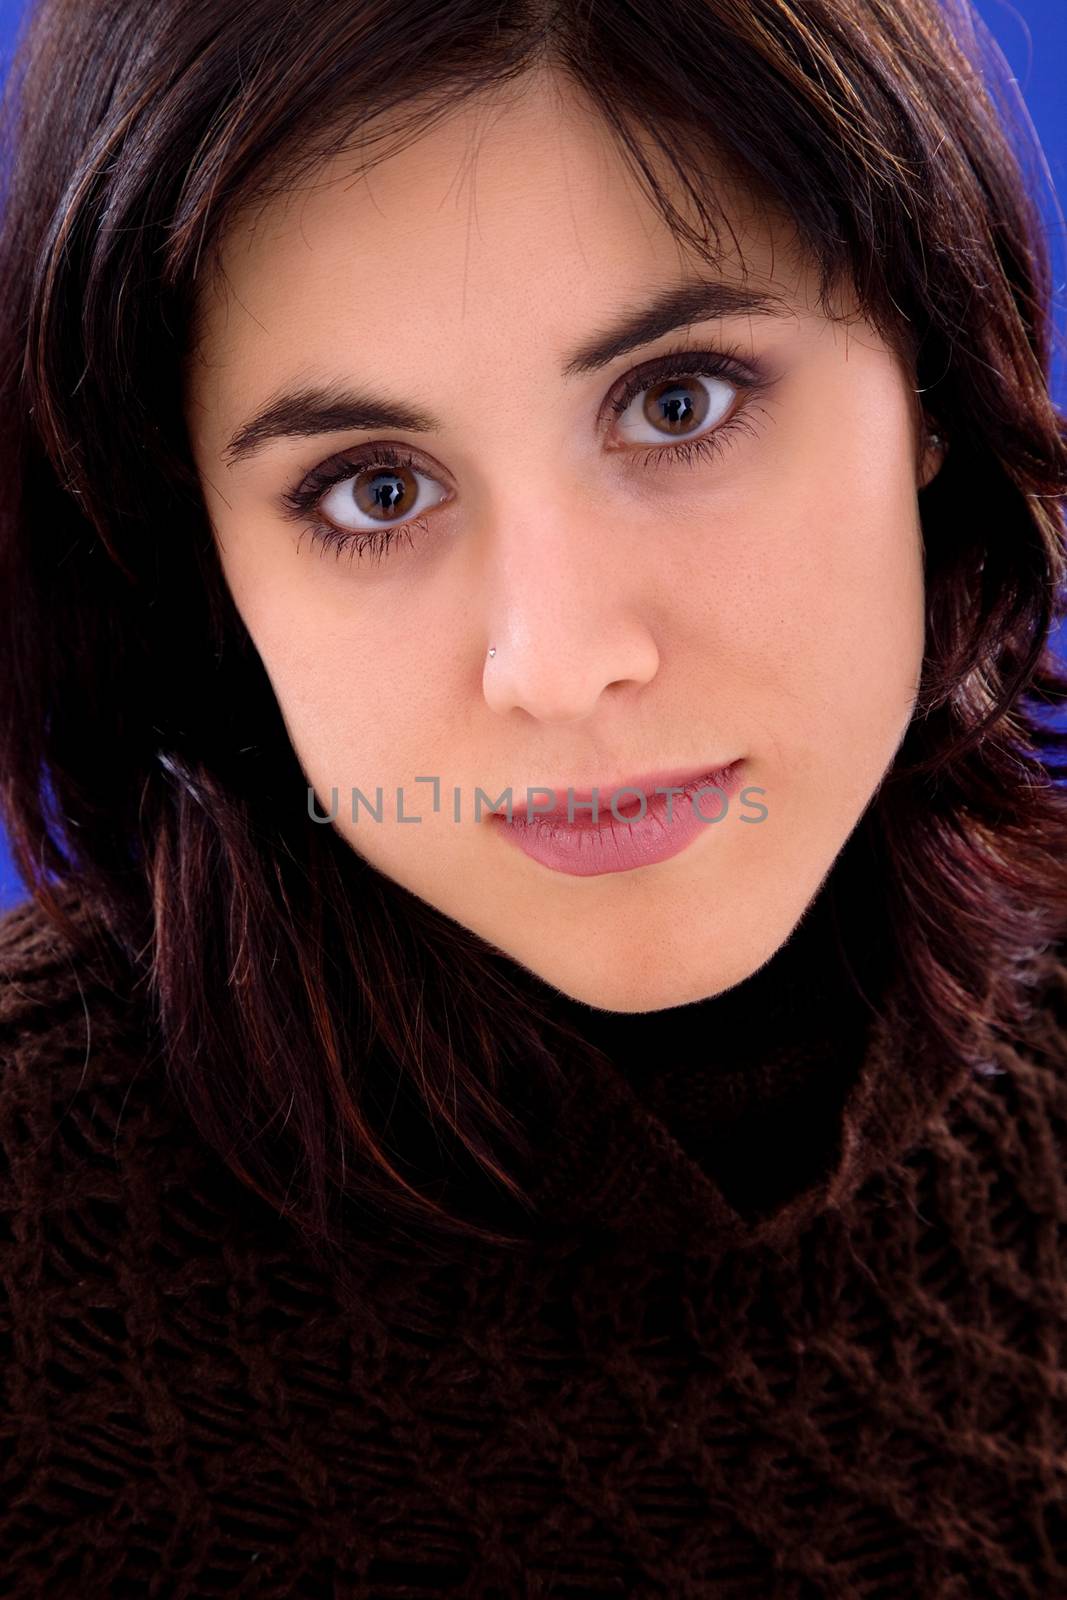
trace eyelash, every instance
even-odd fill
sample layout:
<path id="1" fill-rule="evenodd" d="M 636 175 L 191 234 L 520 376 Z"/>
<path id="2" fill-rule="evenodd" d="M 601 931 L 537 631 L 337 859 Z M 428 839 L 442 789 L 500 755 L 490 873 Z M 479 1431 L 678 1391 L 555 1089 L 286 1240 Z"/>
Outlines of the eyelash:
<path id="1" fill-rule="evenodd" d="M 741 361 L 737 349 L 727 348 L 720 351 L 684 350 L 669 352 L 631 372 L 620 396 L 609 403 L 613 414 L 621 415 L 638 393 L 656 383 L 694 376 L 724 378 L 746 393 L 744 399 L 724 423 L 698 438 L 635 452 L 643 468 L 715 458 L 724 447 L 724 442 L 738 430 L 755 431 L 747 413 L 751 399 L 774 382 L 770 375 Z M 409 452 L 390 445 L 370 445 L 360 453 L 332 458 L 316 468 L 298 485 L 282 494 L 283 513 L 294 521 L 307 517 L 333 486 L 370 469 L 423 470 Z M 401 539 L 412 545 L 415 535 L 427 531 L 426 515 L 376 531 L 341 530 L 314 515 L 304 529 L 321 545 L 323 554 L 331 548 L 338 558 L 349 547 L 361 558 L 367 553 L 380 559 Z"/>

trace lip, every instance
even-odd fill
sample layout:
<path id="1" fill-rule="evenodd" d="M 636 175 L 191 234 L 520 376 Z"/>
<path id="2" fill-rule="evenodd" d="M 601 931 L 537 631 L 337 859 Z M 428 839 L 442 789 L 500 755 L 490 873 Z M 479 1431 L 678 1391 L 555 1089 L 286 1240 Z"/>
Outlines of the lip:
<path id="1" fill-rule="evenodd" d="M 736 765 L 736 761 L 710 766 L 667 769 L 634 777 L 606 780 L 595 785 L 601 815 L 610 812 L 612 796 L 625 791 L 625 796 L 617 802 L 617 809 L 629 814 L 638 803 L 637 790 L 651 802 L 657 789 L 690 787 L 705 782 L 714 782 Z M 572 826 L 592 825 L 590 807 L 595 790 L 570 786 L 562 788 L 547 784 L 531 784 L 518 792 L 527 795 L 527 813 L 530 808 L 527 788 L 534 791 L 534 820 L 569 822 Z M 576 813 L 581 807 L 582 816 L 576 815 L 572 822 L 567 817 L 568 795 L 572 795 Z M 506 804 L 494 809 L 492 815 L 506 816 Z M 519 802 L 512 801 L 512 816 Z M 547 800 L 551 792 L 552 804 Z"/>
<path id="2" fill-rule="evenodd" d="M 567 791 L 552 790 L 556 804 L 549 809 L 519 816 L 513 803 L 511 820 L 504 809 L 488 813 L 486 820 L 503 838 L 546 868 L 572 876 L 593 876 L 631 870 L 673 858 L 726 816 L 731 798 L 741 786 L 744 758 L 737 758 L 721 767 L 669 771 L 597 787 L 598 819 L 594 821 L 591 808 L 578 812 L 581 801 L 592 802 L 593 791 L 570 790 L 576 809 L 573 821 L 567 818 Z M 548 795 L 537 796 L 537 789 L 549 790 L 551 786 L 532 785 L 534 807 L 548 803 Z M 701 791 L 720 791 L 715 797 Z"/>

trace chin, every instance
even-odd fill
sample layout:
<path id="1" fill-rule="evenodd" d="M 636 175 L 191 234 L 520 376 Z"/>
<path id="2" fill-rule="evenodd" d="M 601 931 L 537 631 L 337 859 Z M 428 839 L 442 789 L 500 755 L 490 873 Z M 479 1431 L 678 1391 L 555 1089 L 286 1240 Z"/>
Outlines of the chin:
<path id="1" fill-rule="evenodd" d="M 605 962 L 602 967 L 588 960 L 580 966 L 547 961 L 543 964 L 527 963 L 542 980 L 569 998 L 599 1010 L 634 1014 L 657 1011 L 692 1003 L 721 993 L 743 980 L 761 962 L 753 962 L 751 966 L 735 952 L 724 952 L 723 959 L 713 964 L 679 965 L 677 961 L 630 963 Z M 690 948 L 690 958 L 698 952 Z"/>

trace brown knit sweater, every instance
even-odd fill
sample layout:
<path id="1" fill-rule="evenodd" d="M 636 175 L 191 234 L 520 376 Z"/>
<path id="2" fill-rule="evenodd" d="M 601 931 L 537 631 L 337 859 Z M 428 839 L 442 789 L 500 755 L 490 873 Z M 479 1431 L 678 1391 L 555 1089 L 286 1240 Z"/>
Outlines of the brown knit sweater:
<path id="1" fill-rule="evenodd" d="M 1067 1596 L 1067 970 L 1062 950 L 1043 956 L 1041 997 L 1027 1048 L 1001 1047 L 984 1072 L 951 1073 L 898 1015 L 874 1022 L 853 1071 L 795 1056 L 725 1072 L 632 1074 L 616 1066 L 575 1073 L 538 1169 L 537 1202 L 557 1224 L 523 1256 L 463 1243 L 439 1260 L 400 1244 L 353 1263 L 354 1295 L 313 1269 L 288 1225 L 243 1192 L 170 1100 L 136 1005 L 74 962 L 30 901 L 0 920 L 0 1593 L 4 1597 L 407 1597 L 605 1596 L 772 1600 L 1050 1600 Z M 810 1153 L 782 1180 L 780 1161 L 791 1143 Z"/>

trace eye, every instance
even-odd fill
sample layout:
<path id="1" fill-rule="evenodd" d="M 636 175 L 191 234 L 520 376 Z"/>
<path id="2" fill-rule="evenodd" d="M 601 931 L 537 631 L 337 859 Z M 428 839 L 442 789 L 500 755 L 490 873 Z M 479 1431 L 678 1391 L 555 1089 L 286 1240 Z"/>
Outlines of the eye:
<path id="1" fill-rule="evenodd" d="M 424 511 L 437 502 L 428 497 L 420 482 L 425 478 L 429 482 L 429 475 L 420 472 L 411 458 L 382 448 L 376 453 L 373 463 L 357 468 L 352 475 L 340 479 L 321 497 L 319 508 L 327 518 L 338 523 L 347 531 L 375 531 L 375 525 L 407 521 L 418 511 Z"/>
<path id="2" fill-rule="evenodd" d="M 410 453 L 389 445 L 371 446 L 356 454 L 332 459 L 313 470 L 302 483 L 282 496 L 286 514 L 297 519 L 313 513 L 309 529 L 324 547 L 354 545 L 361 555 L 365 552 L 380 555 L 398 538 L 407 538 L 425 526 L 424 513 L 445 497 L 435 499 L 420 486 L 420 479 L 432 484 L 435 480 L 418 466 Z"/>
<path id="3" fill-rule="evenodd" d="M 657 468 L 680 462 L 692 464 L 699 458 L 710 458 L 722 452 L 737 431 L 755 432 L 747 403 L 776 382 L 776 375 L 759 363 L 741 359 L 737 350 L 676 350 L 642 364 L 624 380 L 621 391 L 610 400 L 610 408 L 619 419 L 617 429 L 629 444 L 659 446 L 634 452 L 641 467 Z"/>
<path id="4" fill-rule="evenodd" d="M 619 417 L 618 430 L 630 444 L 658 445 L 676 438 L 688 439 L 717 425 L 730 413 L 738 397 L 737 387 L 725 379 L 715 376 L 697 376 L 695 368 L 692 372 L 653 381 L 630 381 L 619 400 L 612 403 L 612 408 Z"/>

